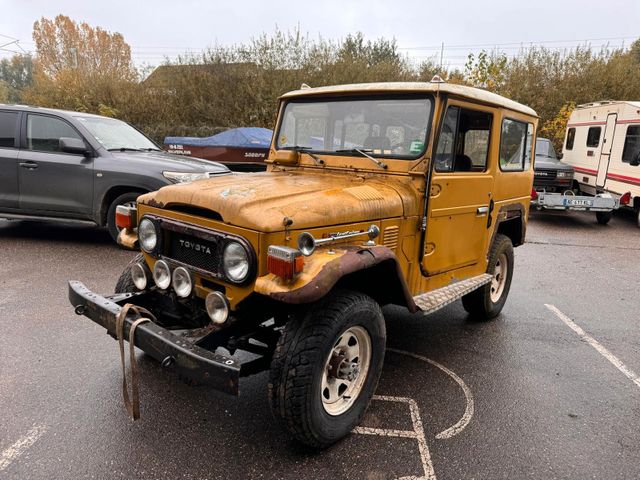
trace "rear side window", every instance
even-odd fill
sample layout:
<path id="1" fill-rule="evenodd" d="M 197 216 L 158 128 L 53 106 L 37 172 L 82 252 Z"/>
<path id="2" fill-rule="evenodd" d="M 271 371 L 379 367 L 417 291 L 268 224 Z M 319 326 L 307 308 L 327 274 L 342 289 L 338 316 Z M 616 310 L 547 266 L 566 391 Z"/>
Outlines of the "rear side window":
<path id="1" fill-rule="evenodd" d="M 567 132 L 566 142 L 565 146 L 566 150 L 572 150 L 573 148 L 575 137 L 576 129 L 574 128 L 569 128 Z"/>
<path id="2" fill-rule="evenodd" d="M 601 131 L 601 127 L 590 127 L 588 131 L 586 143 L 587 148 L 588 147 L 598 147 L 600 138 Z"/>
<path id="3" fill-rule="evenodd" d="M 0 111 L 0 148 L 15 148 L 15 135 L 18 116 L 17 112 Z"/>
<path id="4" fill-rule="evenodd" d="M 59 118 L 40 115 L 28 115 L 27 124 L 27 148 L 30 150 L 56 152 L 60 152 L 59 141 L 62 137 L 79 139 L 83 140 L 73 127 L 66 122 Z"/>
<path id="5" fill-rule="evenodd" d="M 622 161 L 626 163 L 630 163 L 640 155 L 640 125 L 630 125 L 627 129 L 623 152 L 622 157 Z"/>
<path id="6" fill-rule="evenodd" d="M 533 125 L 529 123 L 505 118 L 502 124 L 500 147 L 500 168 L 504 171 L 522 171 L 528 169 L 531 163 L 531 153 L 533 134 Z"/>

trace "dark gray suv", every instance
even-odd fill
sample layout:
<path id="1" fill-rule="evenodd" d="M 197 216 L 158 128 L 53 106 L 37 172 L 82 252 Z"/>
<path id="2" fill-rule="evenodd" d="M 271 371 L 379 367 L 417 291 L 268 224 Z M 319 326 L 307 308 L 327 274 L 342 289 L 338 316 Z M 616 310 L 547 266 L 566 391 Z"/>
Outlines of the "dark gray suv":
<path id="1" fill-rule="evenodd" d="M 83 113 L 24 106 L 0 105 L 0 218 L 70 219 L 90 221 L 102 226 L 106 225 L 114 240 L 119 232 L 115 224 L 115 210 L 118 205 L 132 203 L 139 195 L 172 183 L 191 181 L 230 172 L 221 164 L 199 159 L 180 157 L 163 152 L 157 145 L 129 124 L 116 119 Z"/>

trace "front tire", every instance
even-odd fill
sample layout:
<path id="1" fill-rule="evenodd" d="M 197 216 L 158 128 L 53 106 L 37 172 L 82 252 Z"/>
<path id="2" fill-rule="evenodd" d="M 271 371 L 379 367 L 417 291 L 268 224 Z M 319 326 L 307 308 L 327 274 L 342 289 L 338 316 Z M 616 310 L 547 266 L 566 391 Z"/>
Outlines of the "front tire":
<path id="1" fill-rule="evenodd" d="M 137 198 L 142 194 L 138 192 L 128 192 L 117 197 L 112 201 L 107 212 L 107 217 L 106 222 L 109 233 L 113 240 L 117 243 L 117 240 L 120 230 L 117 226 L 115 220 L 115 215 L 117 206 L 122 205 L 128 205 L 135 206 Z"/>
<path id="2" fill-rule="evenodd" d="M 325 448 L 349 434 L 361 421 L 375 391 L 383 365 L 386 337 L 384 318 L 379 305 L 370 297 L 359 292 L 339 291 L 329 295 L 302 314 L 292 316 L 279 339 L 272 362 L 268 387 L 270 406 L 275 418 L 300 442 L 314 448 Z"/>
<path id="3" fill-rule="evenodd" d="M 462 299 L 463 307 L 473 317 L 480 320 L 488 320 L 496 317 L 501 311 L 507 299 L 512 279 L 514 264 L 514 255 L 512 242 L 508 237 L 502 234 L 497 234 L 490 249 L 487 271 L 493 277 L 491 282 L 466 295 Z"/>
<path id="4" fill-rule="evenodd" d="M 133 281 L 131 273 L 131 267 L 136 263 L 144 263 L 144 258 L 142 254 L 138 253 L 129 263 L 125 268 L 121 274 L 116 284 L 114 292 L 117 294 L 122 293 L 134 293 L 138 291 Z"/>

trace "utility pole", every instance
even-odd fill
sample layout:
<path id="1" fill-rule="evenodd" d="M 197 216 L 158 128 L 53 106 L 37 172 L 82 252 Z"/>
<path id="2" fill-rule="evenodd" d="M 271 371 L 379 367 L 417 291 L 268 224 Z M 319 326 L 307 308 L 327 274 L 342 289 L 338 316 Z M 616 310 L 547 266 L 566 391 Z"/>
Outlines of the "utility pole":
<path id="1" fill-rule="evenodd" d="M 442 74 L 443 68 L 443 62 L 444 46 L 444 42 L 442 42 L 441 46 L 440 63 L 440 72 L 438 73 Z"/>

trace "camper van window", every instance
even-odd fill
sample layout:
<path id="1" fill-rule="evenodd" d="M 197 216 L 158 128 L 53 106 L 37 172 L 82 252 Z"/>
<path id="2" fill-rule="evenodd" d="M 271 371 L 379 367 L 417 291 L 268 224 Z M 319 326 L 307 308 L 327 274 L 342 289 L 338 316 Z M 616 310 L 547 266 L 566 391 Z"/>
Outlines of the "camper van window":
<path id="1" fill-rule="evenodd" d="M 600 138 L 601 131 L 601 127 L 590 127 L 588 131 L 586 143 L 587 148 L 588 147 L 598 147 Z"/>
<path id="2" fill-rule="evenodd" d="M 521 171 L 528 167 L 530 162 L 531 143 L 529 132 L 533 133 L 533 127 L 529 127 L 529 124 L 511 119 L 503 119 L 500 145 L 500 168 L 504 171 Z"/>
<path id="3" fill-rule="evenodd" d="M 566 147 L 565 145 L 566 150 L 572 150 L 575 138 L 576 129 L 574 128 L 569 128 L 567 132 L 566 145 Z"/>
<path id="4" fill-rule="evenodd" d="M 640 153 L 640 125 L 628 125 L 625 141 L 622 157 L 622 161 L 626 163 L 631 163 Z"/>

